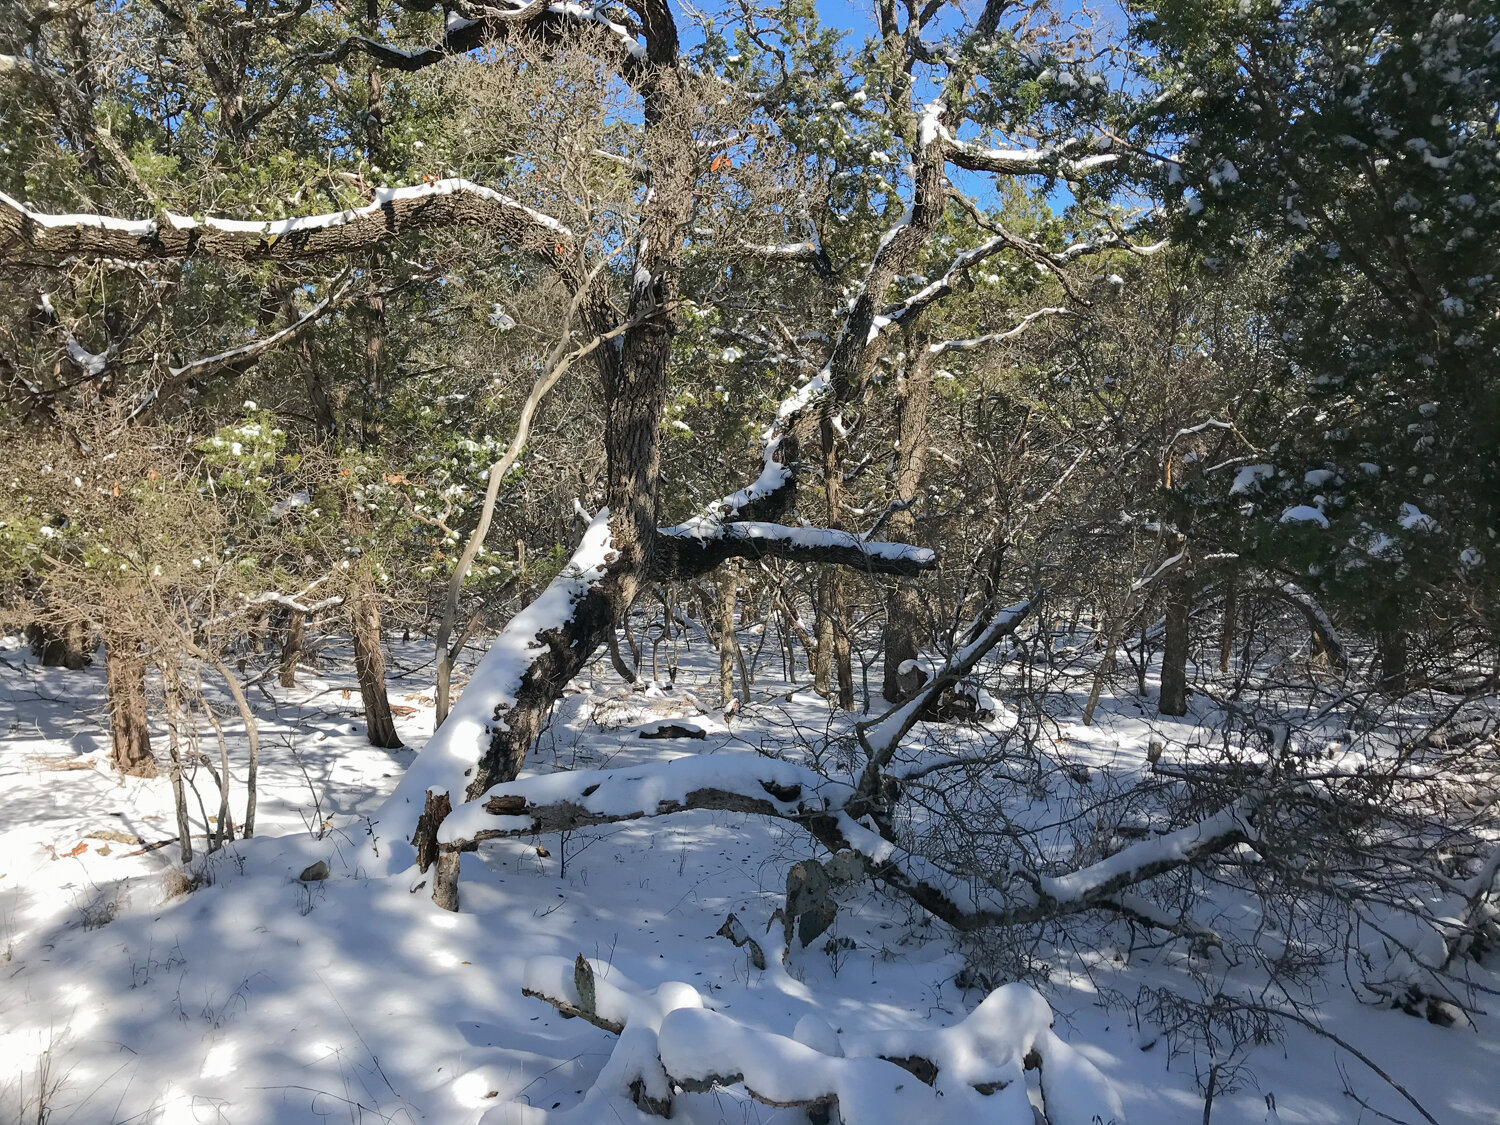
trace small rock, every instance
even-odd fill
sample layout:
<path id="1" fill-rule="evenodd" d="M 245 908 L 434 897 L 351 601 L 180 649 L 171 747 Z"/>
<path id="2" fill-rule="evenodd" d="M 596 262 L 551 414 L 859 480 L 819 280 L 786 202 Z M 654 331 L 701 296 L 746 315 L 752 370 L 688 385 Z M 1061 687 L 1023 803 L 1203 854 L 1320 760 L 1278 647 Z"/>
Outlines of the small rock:
<path id="1" fill-rule="evenodd" d="M 319 860 L 302 871 L 298 879 L 304 882 L 312 882 L 326 880 L 329 874 L 329 868 L 326 861 Z"/>

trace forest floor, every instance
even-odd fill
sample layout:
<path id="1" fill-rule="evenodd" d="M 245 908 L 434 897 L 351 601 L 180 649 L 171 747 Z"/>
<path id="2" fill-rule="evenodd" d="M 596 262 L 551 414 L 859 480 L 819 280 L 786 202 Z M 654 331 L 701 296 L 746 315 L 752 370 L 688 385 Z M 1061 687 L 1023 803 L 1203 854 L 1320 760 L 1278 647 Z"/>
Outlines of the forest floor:
<path id="1" fill-rule="evenodd" d="M 370 880 L 351 869 L 369 816 L 414 754 L 368 747 L 348 654 L 334 645 L 287 690 L 271 675 L 249 690 L 261 727 L 257 838 L 195 863 L 203 885 L 182 894 L 169 781 L 122 779 L 109 772 L 104 670 L 40 669 L 13 638 L 0 647 L 0 1122 L 282 1125 L 361 1123 L 591 1122 L 630 1119 L 584 1099 L 617 1040 L 520 992 L 528 958 L 585 954 L 641 986 L 685 980 L 716 1010 L 785 1035 L 809 1012 L 841 1031 L 953 1025 L 984 997 L 954 982 L 966 960 L 952 934 L 909 905 L 867 888 L 845 891 L 829 936 L 761 972 L 716 931 L 733 911 L 758 935 L 778 905 L 790 866 L 815 847 L 789 827 L 744 814 L 697 812 L 537 839 L 497 841 L 463 858 L 460 913 L 441 912 L 405 878 Z M 1241 970 L 1114 923 L 1075 921 L 1061 941 L 1028 951 L 1051 967 L 1040 988 L 1056 1012 L 1056 1031 L 1109 1076 L 1133 1125 L 1197 1125 L 1206 1118 L 1199 1080 L 1211 1062 L 1185 1027 L 1158 1029 L 1142 1005 L 1147 989 L 1203 998 Z M 564 700 L 529 763 L 530 770 L 620 767 L 689 753 L 823 755 L 826 736 L 849 731 L 816 694 L 775 679 L 762 663 L 751 704 L 727 720 L 716 709 L 717 659 L 700 633 L 671 688 L 630 691 L 601 660 Z M 1365 1054 L 1445 1125 L 1500 1123 L 1500 1020 L 1481 1014 L 1474 1029 L 1441 1027 L 1393 1010 L 1358 1004 L 1337 966 L 1302 984 L 1306 1016 Z M 1222 1086 L 1212 1105 L 1212 1125 L 1417 1121 L 1417 1112 L 1377 1075 L 1326 1038 L 1295 1025 L 1259 1047 L 1219 1040 Z M 1140 769 L 1153 735 L 1188 743 L 1201 716 L 1165 722 L 1131 693 L 1107 697 L 1092 728 L 1077 722 L 1082 690 L 1062 697 L 1052 748 L 1087 771 L 1093 785 Z M 419 747 L 432 731 L 430 646 L 393 644 L 391 694 L 402 735 Z M 760 1106 L 740 1086 L 678 1097 L 674 1121 L 806 1122 L 806 1111 Z M 243 811 L 245 738 L 227 699 L 207 685 L 231 742 L 236 818 Z M 675 717 L 699 726 L 704 740 L 642 740 L 641 727 Z M 1249 904 L 1225 902 L 1217 924 L 1257 925 Z M 305 884 L 295 876 L 320 857 L 332 856 L 333 878 Z M 983 730 L 939 728 L 929 738 L 984 738 Z M 199 770 L 204 807 L 218 807 L 213 782 Z M 198 844 L 207 818 L 193 803 Z M 272 657 L 250 658 L 252 679 Z"/>

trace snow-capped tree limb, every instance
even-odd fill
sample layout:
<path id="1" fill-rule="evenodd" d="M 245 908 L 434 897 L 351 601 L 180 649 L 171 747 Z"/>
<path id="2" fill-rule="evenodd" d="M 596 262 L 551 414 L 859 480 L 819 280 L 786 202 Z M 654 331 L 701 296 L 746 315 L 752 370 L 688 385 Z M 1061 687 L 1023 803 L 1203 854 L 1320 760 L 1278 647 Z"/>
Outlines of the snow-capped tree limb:
<path id="1" fill-rule="evenodd" d="M 740 252 L 764 261 L 803 263 L 809 265 L 818 276 L 831 279 L 835 276 L 834 269 L 823 246 L 814 239 L 785 243 L 757 243 L 737 238 L 735 244 Z"/>
<path id="2" fill-rule="evenodd" d="M 0 248 L 10 257 L 18 246 L 35 253 L 57 256 L 75 254 L 132 261 L 180 258 L 195 254 L 245 261 L 305 259 L 365 250 L 405 235 L 439 228 L 461 226 L 488 229 L 516 246 L 554 260 L 568 256 L 577 241 L 572 231 L 559 221 L 498 192 L 463 179 L 444 179 L 406 187 L 377 189 L 372 203 L 341 211 L 269 221 L 209 217 L 200 221 L 166 211 L 159 219 L 132 220 L 94 214 L 51 214 L 39 212 L 0 192 Z"/>
<path id="3" fill-rule="evenodd" d="M 995 149 L 957 140 L 943 128 L 942 133 L 948 161 L 966 170 L 1011 175 L 1054 175 L 1067 179 L 1076 179 L 1091 172 L 1109 167 L 1118 162 L 1118 155 L 1111 153 L 1076 155 L 1084 146 L 1079 142 L 1033 148 Z"/>
<path id="4" fill-rule="evenodd" d="M 935 567 L 938 559 L 933 551 L 900 543 L 873 542 L 842 530 L 790 526 L 765 522 L 741 520 L 722 524 L 715 528 L 690 529 L 676 528 L 664 529 L 656 536 L 651 573 L 658 578 L 685 578 L 701 574 L 730 558 L 779 558 L 811 564 L 841 565 L 879 574 L 915 576 Z"/>
<path id="5" fill-rule="evenodd" d="M 346 599 L 343 595 L 335 595 L 312 602 L 304 602 L 295 597 L 274 592 L 268 592 L 246 599 L 246 606 L 279 605 L 310 617 L 323 610 L 342 605 Z"/>
<path id="6" fill-rule="evenodd" d="M 448 13 L 442 38 L 426 47 L 414 50 L 401 49 L 365 36 L 351 36 L 329 49 L 307 55 L 309 63 L 342 63 L 352 53 L 362 53 L 382 66 L 411 73 L 479 48 L 520 41 L 558 48 L 583 32 L 593 32 L 602 48 L 603 60 L 630 82 L 641 78 L 649 50 L 626 27 L 607 18 L 598 8 L 552 0 L 527 0 L 507 9 L 484 4 L 470 10 L 471 14 L 463 17 L 457 10 Z"/>
<path id="7" fill-rule="evenodd" d="M 1009 329 L 968 339 L 947 340 L 939 341 L 929 345 L 930 352 L 936 355 L 951 351 L 967 351 L 1018 337 L 1039 320 L 1054 317 L 1075 317 L 1079 314 L 1070 308 L 1058 306 L 1040 309 L 1028 314 Z"/>
<path id="8" fill-rule="evenodd" d="M 913 693 L 879 717 L 856 724 L 856 734 L 867 756 L 867 765 L 862 776 L 859 789 L 862 801 L 869 803 L 877 801 L 886 768 L 901 742 L 919 719 L 928 713 L 944 692 L 953 688 L 1005 637 L 1014 633 L 1035 607 L 1036 596 L 997 612 L 980 633 L 952 655 L 938 671 Z M 865 809 L 861 808 L 856 815 L 862 815 Z"/>
<path id="9" fill-rule="evenodd" d="M 1121 893 L 1162 873 L 1195 863 L 1255 837 L 1251 823 L 1256 805 L 1248 798 L 1174 832 L 1138 842 L 1098 862 L 1070 872 L 1046 876 L 1017 870 L 1004 890 L 973 889 L 968 881 L 898 847 L 855 817 L 865 802 L 856 789 L 789 762 L 743 754 L 700 755 L 622 769 L 562 772 L 499 785 L 452 810 L 439 828 L 438 847 L 449 852 L 471 850 L 484 840 L 521 837 L 702 810 L 728 811 L 773 817 L 802 827 L 831 853 L 853 853 L 867 877 L 884 883 L 958 930 L 1027 924 L 1093 909 L 1122 911 Z M 1142 905 L 1133 912 L 1143 921 L 1150 912 Z"/>

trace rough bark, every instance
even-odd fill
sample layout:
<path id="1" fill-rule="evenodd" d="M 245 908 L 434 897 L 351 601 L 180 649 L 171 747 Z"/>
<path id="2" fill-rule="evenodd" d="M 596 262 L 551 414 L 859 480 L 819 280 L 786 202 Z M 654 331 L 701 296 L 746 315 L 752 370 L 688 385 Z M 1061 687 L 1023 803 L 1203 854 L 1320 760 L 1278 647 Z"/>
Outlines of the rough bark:
<path id="1" fill-rule="evenodd" d="M 158 773 L 157 764 L 151 750 L 145 692 L 146 661 L 135 642 L 119 638 L 106 638 L 105 657 L 112 742 L 111 763 L 120 774 L 153 779 Z"/>
<path id="2" fill-rule="evenodd" d="M 886 525 L 886 535 L 893 540 L 911 543 L 915 532 L 913 508 L 920 489 L 928 442 L 927 413 L 930 405 L 931 377 L 926 338 L 917 338 L 907 350 L 915 356 L 899 387 L 893 507 Z M 915 673 L 900 674 L 901 664 L 917 658 L 928 639 L 924 634 L 920 600 L 909 582 L 897 582 L 888 594 L 883 644 L 884 656 L 882 697 L 892 703 L 920 686 Z"/>
<path id="3" fill-rule="evenodd" d="M 1408 638 L 1406 633 L 1399 629 L 1386 629 L 1378 633 L 1377 640 L 1378 685 L 1381 691 L 1390 695 L 1403 695 L 1409 688 L 1408 666 Z"/>
<path id="4" fill-rule="evenodd" d="M 739 569 L 739 562 L 728 562 L 721 568 L 718 581 L 719 676 L 721 699 L 721 706 L 728 707 L 734 698 L 734 670 L 736 651 L 738 643 L 735 625 L 735 614 Z"/>
<path id="5" fill-rule="evenodd" d="M 283 640 L 278 683 L 284 688 L 295 687 L 295 673 L 305 642 L 305 627 L 306 615 L 295 610 L 289 610 Z"/>
<path id="6" fill-rule="evenodd" d="M 1187 712 L 1187 666 L 1190 644 L 1189 630 L 1192 598 L 1192 575 L 1185 566 L 1179 566 L 1168 581 L 1165 602 L 1165 636 L 1158 713 L 1168 716 L 1184 716 Z M 1141 657 L 1143 664 L 1150 658 L 1143 642 Z"/>
<path id="7" fill-rule="evenodd" d="M 364 579 L 350 598 L 349 607 L 355 654 L 355 671 L 364 706 L 367 726 L 367 739 L 371 745 L 383 748 L 397 748 L 404 745 L 394 725 L 385 682 L 385 660 L 381 644 L 381 621 L 378 595 Z"/>
<path id="8" fill-rule="evenodd" d="M 1230 669 L 1236 634 L 1238 610 L 1238 591 L 1235 579 L 1232 574 L 1225 580 L 1225 585 L 1222 627 L 1220 641 L 1219 668 L 1221 674 L 1227 674 Z"/>

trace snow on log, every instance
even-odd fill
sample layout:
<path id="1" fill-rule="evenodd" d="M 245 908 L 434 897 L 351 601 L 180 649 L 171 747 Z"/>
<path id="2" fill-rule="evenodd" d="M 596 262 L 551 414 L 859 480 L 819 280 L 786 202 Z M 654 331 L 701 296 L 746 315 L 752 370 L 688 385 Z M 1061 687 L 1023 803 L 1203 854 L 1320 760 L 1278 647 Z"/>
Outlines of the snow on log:
<path id="1" fill-rule="evenodd" d="M 585 1123 L 620 1119 L 618 1100 L 627 1099 L 643 1112 L 662 1117 L 671 1116 L 672 1082 L 659 1059 L 658 1034 L 665 1017 L 677 1010 L 702 1010 L 705 1001 L 689 983 L 668 981 L 648 991 L 635 985 L 625 975 L 605 962 L 591 961 L 580 956 L 574 961 L 549 956 L 530 959 L 524 968 L 523 994 L 551 1004 L 566 1016 L 582 1018 L 621 1037 L 611 1056 L 581 1103 L 565 1113 L 544 1118 L 553 1122 L 569 1119 Z"/>
<path id="2" fill-rule="evenodd" d="M 672 1086 L 694 1093 L 742 1083 L 753 1099 L 773 1107 L 836 1107 L 846 1125 L 891 1125 L 916 1121 L 973 1125 L 1032 1125 L 1034 1120 L 1023 1072 L 1040 1067 L 1045 1113 L 1052 1125 L 1125 1124 L 1120 1100 L 1099 1069 L 1052 1031 L 1053 1014 L 1045 999 L 1024 984 L 1008 984 L 991 994 L 956 1026 L 839 1034 L 825 1027 L 816 1035 L 805 1033 L 805 1019 L 791 1037 L 750 1026 L 707 1008 L 692 986 L 669 981 L 649 991 L 635 987 L 603 963 L 544 956 L 527 964 L 523 993 L 622 1035 L 611 1059 L 580 1107 L 546 1119 L 599 1120 L 610 1100 L 628 1097 L 641 1109 L 666 1115 Z M 654 1081 L 664 1084 L 668 1096 L 642 1100 Z"/>
<path id="3" fill-rule="evenodd" d="M 681 578 L 703 573 L 729 558 L 782 558 L 806 563 L 843 565 L 875 573 L 915 576 L 936 566 L 938 557 L 932 550 L 900 543 L 871 541 L 841 530 L 793 526 L 755 521 L 740 521 L 710 526 L 702 521 L 658 531 L 653 558 L 653 571 L 660 577 Z"/>
<path id="4" fill-rule="evenodd" d="M 446 844 L 532 834 L 707 808 L 749 812 L 790 819 L 840 808 L 853 792 L 851 786 L 830 780 L 806 767 L 753 754 L 723 753 L 690 756 L 623 769 L 566 771 L 501 784 L 454 810 L 440 828 L 439 841 Z"/>
<path id="5" fill-rule="evenodd" d="M 405 187 L 376 189 L 372 203 L 340 211 L 269 221 L 208 217 L 201 221 L 167 211 L 158 219 L 130 220 L 95 214 L 52 214 L 39 212 L 0 192 L 0 243 L 9 255 L 17 244 L 33 252 L 51 255 L 77 254 L 126 260 L 171 259 L 197 254 L 240 260 L 294 260 L 366 249 L 404 235 L 438 228 L 465 226 L 489 229 L 516 245 L 554 256 L 573 247 L 575 236 L 563 223 L 502 194 L 464 179 L 450 178 Z"/>
<path id="6" fill-rule="evenodd" d="M 428 793 L 446 794 L 460 802 L 496 728 L 505 729 L 504 713 L 515 705 L 522 683 L 536 659 L 550 650 L 544 637 L 564 628 L 572 620 L 576 607 L 604 577 L 614 556 L 608 524 L 610 512 L 606 507 L 594 517 L 569 562 L 538 597 L 512 619 L 484 656 L 448 717 L 404 773 L 398 786 L 377 812 L 372 827 L 372 845 L 360 862 L 392 874 L 415 862 L 415 850 L 403 838 L 426 805 Z"/>

